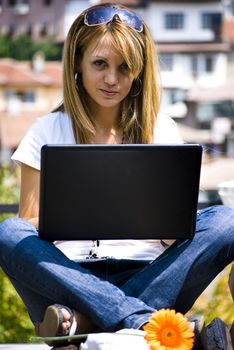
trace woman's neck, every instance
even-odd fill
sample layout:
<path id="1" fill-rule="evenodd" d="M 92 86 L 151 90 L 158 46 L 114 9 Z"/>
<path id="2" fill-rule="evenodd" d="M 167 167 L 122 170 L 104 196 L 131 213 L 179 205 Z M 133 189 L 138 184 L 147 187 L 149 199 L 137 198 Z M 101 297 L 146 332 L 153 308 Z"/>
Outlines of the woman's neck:
<path id="1" fill-rule="evenodd" d="M 96 133 L 92 141 L 94 143 L 99 143 L 106 144 L 104 143 L 113 144 L 121 143 L 123 138 L 123 133 L 122 129 L 119 125 L 120 111 L 120 105 L 111 107 L 104 107 L 99 105 L 95 103 L 90 103 L 91 112 L 95 121 Z"/>
<path id="2" fill-rule="evenodd" d="M 96 127 L 96 133 L 93 139 L 94 144 L 95 143 L 102 143 L 115 144 L 120 143 L 122 142 L 123 134 L 122 128 L 119 125 L 119 119 L 117 114 L 109 113 L 111 111 L 107 111 L 103 114 L 97 113 L 95 117 Z"/>
<path id="3" fill-rule="evenodd" d="M 119 123 L 119 111 L 114 111 L 109 109 L 105 109 L 107 110 L 97 111 L 93 114 L 96 123 L 97 129 L 109 130 L 116 127 Z"/>
<path id="4" fill-rule="evenodd" d="M 101 129 L 97 129 L 95 136 L 93 138 L 92 143 L 97 144 L 121 144 L 123 140 L 123 134 L 122 129 L 118 128 L 112 128 L 107 130 Z"/>
<path id="5" fill-rule="evenodd" d="M 93 139 L 94 144 L 95 143 L 100 143 L 105 144 L 103 143 L 112 144 L 117 144 L 122 142 L 123 136 L 123 131 L 121 127 L 119 126 L 118 119 L 116 118 L 112 119 L 107 116 L 107 118 L 95 118 L 96 120 L 96 133 Z"/>
<path id="6" fill-rule="evenodd" d="M 89 100 L 89 105 L 90 111 L 96 123 L 96 125 L 103 129 L 109 129 L 109 130 L 117 125 L 119 120 L 120 114 L 120 105 L 109 107 L 107 107 L 101 106 L 92 100 L 90 102 Z"/>

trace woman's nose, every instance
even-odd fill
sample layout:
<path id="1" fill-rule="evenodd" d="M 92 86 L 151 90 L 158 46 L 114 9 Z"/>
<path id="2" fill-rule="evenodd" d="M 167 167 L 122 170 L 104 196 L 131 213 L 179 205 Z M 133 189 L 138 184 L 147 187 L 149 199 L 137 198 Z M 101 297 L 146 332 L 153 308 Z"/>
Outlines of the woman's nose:
<path id="1" fill-rule="evenodd" d="M 106 72 L 104 80 L 106 84 L 111 85 L 116 85 L 118 82 L 118 73 L 115 69 L 111 69 Z"/>

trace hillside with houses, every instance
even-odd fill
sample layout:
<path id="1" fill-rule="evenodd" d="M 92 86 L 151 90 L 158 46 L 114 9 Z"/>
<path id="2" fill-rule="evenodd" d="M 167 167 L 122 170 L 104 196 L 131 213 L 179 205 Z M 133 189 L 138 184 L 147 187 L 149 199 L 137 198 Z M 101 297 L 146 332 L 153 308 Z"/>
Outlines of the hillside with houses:
<path id="1" fill-rule="evenodd" d="M 125 1 L 112 1 L 121 3 L 133 8 L 145 20 L 153 34 L 161 68 L 161 77 L 163 92 L 162 97 L 161 112 L 168 114 L 176 120 L 182 137 L 185 142 L 197 142 L 203 144 L 206 148 L 206 154 L 214 158 L 225 157 L 232 158 L 234 154 L 234 19 L 234 3 L 230 0 L 209 0 L 205 1 L 185 0 L 161 1 L 147 0 L 127 0 Z M 7 57 L 0 58 L 0 131 L 1 161 L 7 161 L 28 128 L 36 118 L 54 109 L 62 99 L 62 69 L 60 61 L 56 62 L 47 61 L 44 56 L 39 53 L 33 56 L 30 61 L 24 62 Z M 106 1 L 71 0 L 29 1 L 11 1 L 3 0 L 0 4 L 0 34 L 10 39 L 22 35 L 30 37 L 34 42 L 43 42 L 49 38 L 61 48 L 69 27 L 77 15 L 93 3 L 101 3 Z M 221 181 L 229 180 L 234 177 L 234 164 L 230 166 L 228 179 L 224 173 Z"/>

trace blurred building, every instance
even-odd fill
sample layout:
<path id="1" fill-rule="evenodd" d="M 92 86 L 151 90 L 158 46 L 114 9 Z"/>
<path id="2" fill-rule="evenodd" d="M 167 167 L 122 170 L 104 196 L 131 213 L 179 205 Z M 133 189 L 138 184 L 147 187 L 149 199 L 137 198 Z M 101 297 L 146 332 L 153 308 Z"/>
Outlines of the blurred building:
<path id="1" fill-rule="evenodd" d="M 205 1 L 195 0 L 175 0 L 171 2 L 161 0 L 159 1 L 150 1 L 146 7 L 140 11 L 152 31 L 160 55 L 160 59 L 162 76 L 162 82 L 164 90 L 162 105 L 162 109 L 166 112 L 177 114 L 175 117 L 180 117 L 184 110 L 175 108 L 174 112 L 171 106 L 186 99 L 188 92 L 195 86 L 201 88 L 207 88 L 220 85 L 225 81 L 227 74 L 227 54 L 229 50 L 229 45 L 223 41 L 222 36 L 223 6 L 219 0 L 209 0 Z"/>
<path id="2" fill-rule="evenodd" d="M 33 62 L 20 62 L 9 59 L 4 59 L 0 60 L 0 141 L 2 153 L 2 160 L 7 159 L 12 152 L 18 145 L 23 136 L 29 127 L 37 117 L 49 112 L 58 105 L 62 98 L 61 86 L 62 82 L 62 68 L 60 62 L 44 62 L 43 58 L 39 55 L 34 58 Z"/>
<path id="3" fill-rule="evenodd" d="M 66 0 L 0 0 L 0 32 L 12 36 L 20 34 L 25 34 L 36 40 L 42 40 L 47 37 L 53 37 L 58 38 L 63 37 L 63 35 L 65 6 Z"/>
<path id="4" fill-rule="evenodd" d="M 217 130 L 220 126 L 222 130 L 222 140 L 232 131 L 232 119 L 234 115 L 233 97 L 231 92 L 234 78 L 234 0 L 173 0 L 169 1 L 163 0 L 108 0 L 114 3 L 120 3 L 132 7 L 145 21 L 152 32 L 160 59 L 163 91 L 162 110 L 178 120 L 182 124 L 194 128 L 204 128 L 202 139 L 210 143 L 221 138 L 217 134 Z M 106 2 L 105 0 L 0 0 L 0 32 L 12 35 L 24 33 L 39 41 L 52 36 L 59 44 L 63 42 L 72 23 L 79 13 L 91 5 Z M 196 141 L 197 133 L 190 132 L 190 137 L 187 141 Z M 39 114 L 42 105 L 41 101 L 34 110 L 34 114 Z M 217 119 L 225 117 L 229 122 L 222 120 Z M 10 105 L 18 106 L 16 102 Z"/>

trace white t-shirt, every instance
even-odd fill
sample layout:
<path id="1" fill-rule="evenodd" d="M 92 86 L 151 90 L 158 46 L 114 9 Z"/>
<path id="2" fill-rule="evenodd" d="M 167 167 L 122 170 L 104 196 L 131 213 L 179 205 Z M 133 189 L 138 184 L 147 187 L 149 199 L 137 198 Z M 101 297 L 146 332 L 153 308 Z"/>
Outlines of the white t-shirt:
<path id="1" fill-rule="evenodd" d="M 42 117 L 38 118 L 28 131 L 11 158 L 20 165 L 24 163 L 40 171 L 40 157 L 41 147 L 45 144 L 76 144 L 73 133 L 71 120 L 66 113 L 60 112 L 54 112 Z M 113 257 L 119 259 L 142 259 L 153 260 L 163 252 L 165 248 L 161 244 L 159 240 L 101 240 L 98 247 L 96 241 L 61 241 L 55 242 L 56 246 L 66 254 L 70 259 L 75 260 L 84 259 L 93 255 L 100 257 Z M 161 144 L 181 144 L 182 142 L 175 123 L 172 119 L 165 115 L 159 115 L 155 128 L 154 137 L 154 143 Z"/>

